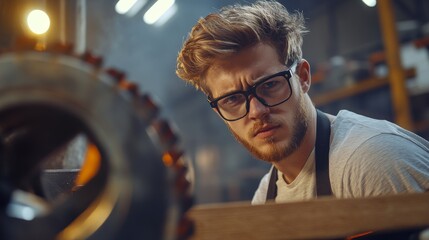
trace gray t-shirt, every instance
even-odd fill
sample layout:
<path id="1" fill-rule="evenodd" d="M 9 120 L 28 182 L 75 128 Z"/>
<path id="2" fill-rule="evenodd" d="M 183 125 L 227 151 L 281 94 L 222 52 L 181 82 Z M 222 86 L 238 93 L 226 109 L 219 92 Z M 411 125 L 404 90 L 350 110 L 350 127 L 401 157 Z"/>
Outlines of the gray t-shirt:
<path id="1" fill-rule="evenodd" d="M 405 130 L 388 121 L 371 119 L 342 109 L 331 124 L 331 141 L 329 155 L 329 166 L 331 187 L 335 197 L 342 198 L 353 198 L 384 195 L 411 192 L 423 192 L 429 190 L 429 142 L 415 134 Z M 315 198 L 315 179 L 314 156 L 310 156 L 305 166 L 305 173 L 301 172 L 292 183 L 286 184 L 280 176 L 277 182 L 278 194 L 275 202 L 285 202 Z M 253 197 L 252 204 L 261 204 L 265 203 L 270 174 L 268 172 L 262 179 Z"/>

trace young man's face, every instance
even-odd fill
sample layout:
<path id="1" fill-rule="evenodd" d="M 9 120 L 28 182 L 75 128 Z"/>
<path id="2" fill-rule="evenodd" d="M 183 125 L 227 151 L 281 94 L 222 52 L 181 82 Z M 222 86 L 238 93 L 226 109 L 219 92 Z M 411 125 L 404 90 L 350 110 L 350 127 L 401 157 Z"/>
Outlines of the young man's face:
<path id="1" fill-rule="evenodd" d="M 238 141 L 242 143 L 254 156 L 260 159 L 271 162 L 279 161 L 293 153 L 299 147 L 307 130 L 308 122 L 308 107 L 304 105 L 303 97 L 308 89 L 303 88 L 301 79 L 295 75 L 290 80 L 292 92 L 291 97 L 285 102 L 279 105 L 272 107 L 266 107 L 258 100 L 254 96 L 250 95 L 249 112 L 245 117 L 235 121 L 225 121 L 225 122 Z M 205 78 L 207 86 L 210 90 L 214 99 L 237 90 L 246 90 L 257 82 L 262 78 L 288 69 L 288 67 L 281 63 L 275 49 L 270 45 L 262 43 L 243 50 L 236 55 L 223 60 L 218 60 L 208 71 Z"/>

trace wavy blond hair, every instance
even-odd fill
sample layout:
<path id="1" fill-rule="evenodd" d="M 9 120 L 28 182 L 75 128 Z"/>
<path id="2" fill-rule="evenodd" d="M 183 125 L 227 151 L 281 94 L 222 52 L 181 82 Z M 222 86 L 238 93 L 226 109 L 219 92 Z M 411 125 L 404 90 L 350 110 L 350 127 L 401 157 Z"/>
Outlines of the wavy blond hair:
<path id="1" fill-rule="evenodd" d="M 179 54 L 177 60 L 176 74 L 182 79 L 208 94 L 208 89 L 206 89 L 204 82 L 204 77 L 209 67 L 218 59 L 222 59 L 237 53 L 244 48 L 249 47 L 261 42 L 267 43 L 275 47 L 280 57 L 280 61 L 288 65 L 302 58 L 302 36 L 306 31 L 304 24 L 304 19 L 301 12 L 289 13 L 283 5 L 274 1 L 258 1 L 250 5 L 242 5 L 238 4 L 224 7 L 217 13 L 210 14 L 204 18 L 199 19 L 197 23 L 192 29 Z"/>

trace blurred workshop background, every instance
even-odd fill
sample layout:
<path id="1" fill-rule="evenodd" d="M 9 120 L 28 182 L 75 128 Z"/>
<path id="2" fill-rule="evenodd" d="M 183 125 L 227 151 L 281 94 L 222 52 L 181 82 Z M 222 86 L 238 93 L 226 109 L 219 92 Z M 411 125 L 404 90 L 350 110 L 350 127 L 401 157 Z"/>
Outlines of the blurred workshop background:
<path id="1" fill-rule="evenodd" d="M 26 21 L 31 9 L 43 10 L 50 18 L 50 27 L 48 31 L 37 36 L 49 42 L 65 42 L 72 43 L 76 52 L 90 52 L 94 55 L 102 57 L 104 67 L 112 67 L 125 72 L 128 79 L 138 84 L 140 91 L 150 94 L 161 109 L 161 114 L 170 121 L 180 137 L 181 144 L 186 153 L 193 178 L 196 204 L 238 201 L 249 201 L 261 177 L 270 168 L 268 164 L 255 159 L 239 144 L 235 141 L 220 118 L 212 111 L 203 95 L 184 83 L 175 75 L 176 57 L 190 29 L 198 19 L 228 4 L 252 2 L 233 0 L 34 0 L 0 0 L 0 51 L 12 48 L 22 35 L 29 34 Z M 313 82 L 311 94 L 316 106 L 329 113 L 335 114 L 341 109 L 348 109 L 374 118 L 391 120 L 429 140 L 429 0 L 389 0 L 391 9 L 379 5 L 383 1 L 357 0 L 280 0 L 291 11 L 302 11 L 309 31 L 304 38 L 303 54 L 312 66 Z M 43 15 L 39 15 L 35 25 L 43 24 Z M 395 61 L 400 63 L 394 69 L 390 68 Z"/>

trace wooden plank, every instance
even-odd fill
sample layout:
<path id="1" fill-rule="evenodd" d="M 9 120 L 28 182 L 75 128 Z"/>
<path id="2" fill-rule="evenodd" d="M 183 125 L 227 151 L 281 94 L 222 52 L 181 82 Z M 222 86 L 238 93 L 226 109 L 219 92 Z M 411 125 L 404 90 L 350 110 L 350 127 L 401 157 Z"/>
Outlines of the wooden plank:
<path id="1" fill-rule="evenodd" d="M 386 86 L 390 83 L 387 77 L 379 78 L 374 78 L 366 79 L 352 85 L 330 91 L 312 96 L 313 103 L 317 106 L 325 105 L 335 101 L 350 97 L 372 90 Z M 406 78 L 411 78 L 415 76 L 416 72 L 414 68 L 410 68 L 405 70 Z"/>
<path id="2" fill-rule="evenodd" d="M 195 221 L 196 229 L 193 239 L 200 239 L 204 240 L 219 239 L 226 240 L 231 239 L 238 240 L 265 239 L 324 239 L 341 238 L 368 231 L 385 231 L 406 229 L 429 226 L 429 193 L 417 193 L 378 197 L 355 199 L 337 199 L 327 198 L 308 201 L 277 204 L 271 203 L 264 205 L 252 206 L 248 203 L 230 203 L 214 205 L 202 205 L 194 207 L 189 213 L 190 218 Z"/>

